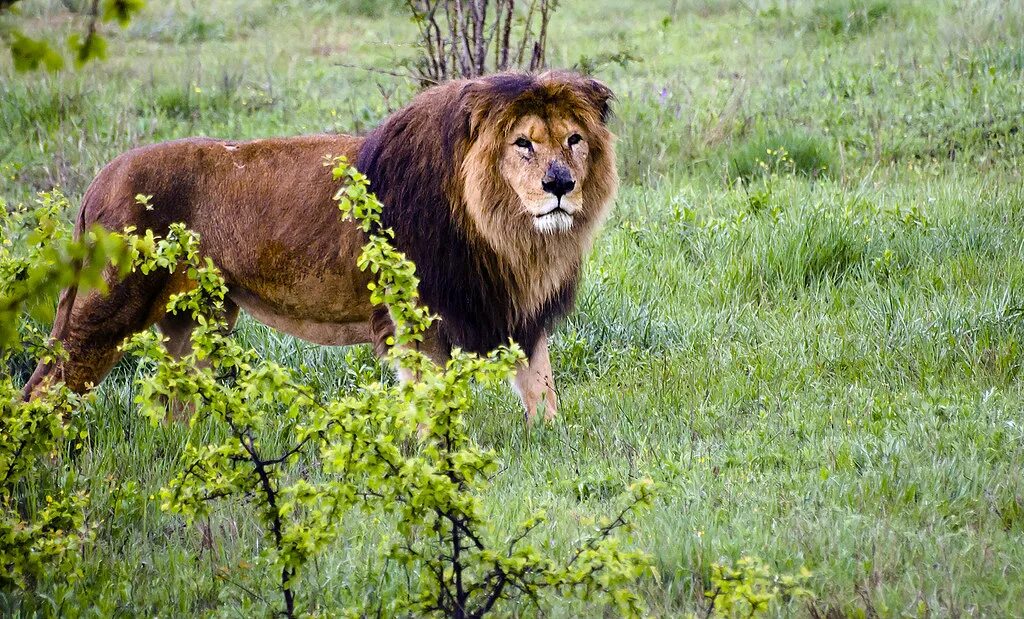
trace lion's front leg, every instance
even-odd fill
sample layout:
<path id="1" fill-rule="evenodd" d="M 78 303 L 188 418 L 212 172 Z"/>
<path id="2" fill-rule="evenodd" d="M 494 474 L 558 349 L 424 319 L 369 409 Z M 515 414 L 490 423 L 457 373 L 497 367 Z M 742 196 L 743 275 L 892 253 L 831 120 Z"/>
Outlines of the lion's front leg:
<path id="1" fill-rule="evenodd" d="M 538 413 L 543 414 L 544 421 L 550 421 L 555 417 L 557 410 L 557 397 L 550 362 L 546 332 L 541 332 L 540 336 L 528 361 L 520 366 L 512 382 L 515 389 L 519 395 L 526 411 L 526 419 L 528 424 L 532 424 Z"/>
<path id="2" fill-rule="evenodd" d="M 450 351 L 444 346 L 438 330 L 436 326 L 432 326 L 425 331 L 423 341 L 409 345 L 410 348 L 424 354 L 439 367 L 443 369 L 450 359 Z M 405 383 L 418 381 L 420 377 L 404 368 L 396 366 L 396 373 L 400 382 Z"/>
<path id="3" fill-rule="evenodd" d="M 388 310 L 384 307 L 380 307 L 374 310 L 369 323 L 370 328 L 371 342 L 378 357 L 385 357 L 389 348 L 388 339 L 394 336 L 395 326 Z M 437 325 L 431 325 L 423 335 L 423 341 L 412 344 L 411 348 L 425 354 L 436 364 L 443 368 L 450 358 L 450 352 L 443 344 Z M 415 382 L 419 378 L 410 371 L 395 364 L 395 371 L 400 384 Z"/>

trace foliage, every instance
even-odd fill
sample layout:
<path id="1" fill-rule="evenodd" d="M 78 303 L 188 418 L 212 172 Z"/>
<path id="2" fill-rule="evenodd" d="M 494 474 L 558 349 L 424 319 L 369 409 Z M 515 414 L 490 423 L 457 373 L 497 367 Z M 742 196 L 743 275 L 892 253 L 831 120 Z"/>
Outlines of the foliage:
<path id="1" fill-rule="evenodd" d="M 107 285 L 103 275 L 109 261 L 120 266 L 122 275 L 128 267 L 130 251 L 120 236 L 105 233 L 99 229 L 87 231 L 81 239 L 73 240 L 61 217 L 68 207 L 67 199 L 57 191 L 41 194 L 36 207 L 29 211 L 20 206 L 11 208 L 0 198 L 0 224 L 4 236 L 0 240 L 0 348 L 6 349 L 17 345 L 20 330 L 18 325 L 23 312 L 34 313 L 40 311 L 39 302 L 46 304 L 62 289 L 74 283 L 86 288 L 103 288 Z"/>
<path id="2" fill-rule="evenodd" d="M 92 535 L 82 512 L 89 498 L 72 483 L 62 488 L 59 479 L 70 471 L 62 456 L 70 442 L 79 446 L 86 433 L 81 424 L 82 399 L 59 384 L 52 386 L 31 402 L 25 402 L 9 371 L 0 376 L 0 590 L 25 589 L 48 570 L 75 579 L 77 551 Z M 68 204 L 59 192 L 41 194 L 35 208 L 10 207 L 0 199 L 0 363 L 6 368 L 23 348 L 45 361 L 62 354 L 59 349 L 50 349 L 42 334 L 31 326 L 27 312 L 50 300 L 62 288 L 74 284 L 85 290 L 104 287 L 103 273 L 109 268 L 127 268 L 131 252 L 122 237 L 94 230 L 73 241 L 59 217 Z M 56 485 L 57 489 L 42 497 L 27 490 Z"/>
<path id="3" fill-rule="evenodd" d="M 66 46 L 73 59 L 75 66 L 79 68 L 91 60 L 105 58 L 107 53 L 106 39 L 98 30 L 99 24 L 115 21 L 124 29 L 144 5 L 145 0 L 91 0 L 84 35 L 76 32 L 67 37 Z M 6 39 L 16 71 L 33 71 L 43 67 L 51 71 L 56 71 L 64 67 L 64 57 L 58 45 L 46 39 L 30 37 L 15 25 L 19 0 L 0 0 L 0 39 Z"/>
<path id="4" fill-rule="evenodd" d="M 641 57 L 637 56 L 633 50 L 627 49 L 621 49 L 614 52 L 604 52 L 591 56 L 582 55 L 573 66 L 573 70 L 585 75 L 595 75 L 600 71 L 612 66 L 616 66 L 626 70 L 632 65 L 644 61 Z"/>
<path id="5" fill-rule="evenodd" d="M 765 616 L 775 602 L 792 598 L 811 598 L 813 594 L 804 586 L 812 574 L 803 567 L 798 574 L 776 574 L 762 561 L 755 557 L 744 556 L 738 560 L 734 566 L 716 563 L 712 566 L 711 589 L 704 594 L 709 601 L 708 616 L 734 617 L 738 616 L 749 617 Z"/>
<path id="6" fill-rule="evenodd" d="M 378 600 L 378 611 L 477 618 L 523 596 L 539 606 L 546 591 L 609 599 L 626 615 L 637 615 L 643 606 L 628 586 L 647 569 L 644 554 L 622 548 L 613 532 L 630 525 L 634 512 L 650 503 L 650 483 L 637 483 L 617 517 L 601 522 L 566 561 L 558 562 L 525 541 L 546 519 L 542 513 L 535 514 L 510 536 L 498 537 L 482 511 L 479 496 L 498 469 L 494 453 L 481 449 L 469 438 L 463 417 L 472 402 L 472 383 L 491 384 L 507 379 L 523 355 L 513 344 L 482 357 L 457 351 L 443 369 L 410 346 L 435 319 L 417 304 L 415 267 L 389 244 L 390 230 L 379 230 L 380 203 L 367 191 L 368 179 L 340 160 L 332 162 L 334 178 L 346 181 L 337 196 L 342 213 L 370 233 L 358 266 L 377 275 L 370 292 L 373 303 L 388 306 L 394 323 L 391 359 L 418 379 L 391 387 L 377 382 L 362 385 L 357 394 L 323 402 L 289 370 L 228 339 L 219 318 L 226 289 L 212 262 L 199 262 L 196 237 L 177 225 L 165 239 L 149 243 L 142 270 L 187 264 L 196 287 L 169 300 L 170 311 L 189 314 L 196 323 L 191 353 L 177 360 L 168 355 L 153 332 L 136 335 L 127 348 L 155 363 L 155 372 L 140 382 L 137 400 L 154 422 L 166 416 L 166 402 L 173 400 L 194 408 L 193 425 L 211 421 L 226 429 L 223 440 L 202 445 L 202 437 L 191 438 L 182 457 L 182 470 L 160 494 L 163 508 L 193 519 L 208 514 L 210 501 L 229 498 L 244 499 L 255 509 L 271 543 L 260 559 L 278 574 L 284 615 L 291 616 L 305 609 L 295 591 L 307 564 L 337 536 L 339 520 L 352 509 L 376 510 L 396 516 L 400 541 L 390 548 L 388 559 L 419 575 L 418 583 L 392 600 Z M 263 443 L 269 417 L 284 418 L 285 448 L 273 452 Z M 300 461 L 319 461 L 328 477 L 320 480 L 289 476 L 284 468 Z M 416 444 L 416 454 L 404 455 L 402 445 Z"/>
<path id="7" fill-rule="evenodd" d="M 26 483 L 59 473 L 50 469 L 62 467 L 60 463 L 47 465 L 46 460 L 62 452 L 67 441 L 77 437 L 78 430 L 72 424 L 72 414 L 80 408 L 80 400 L 65 389 L 54 389 L 34 401 L 26 403 L 22 401 L 21 392 L 6 375 L 0 382 L 0 497 L 0 591 L 27 587 L 47 569 L 73 576 L 78 549 L 91 535 L 84 523 L 83 510 L 87 497 L 79 492 L 61 492 L 54 496 L 48 493 L 41 502 L 34 496 L 30 502 L 24 494 Z M 2 362 L 8 362 L 6 348 Z"/>

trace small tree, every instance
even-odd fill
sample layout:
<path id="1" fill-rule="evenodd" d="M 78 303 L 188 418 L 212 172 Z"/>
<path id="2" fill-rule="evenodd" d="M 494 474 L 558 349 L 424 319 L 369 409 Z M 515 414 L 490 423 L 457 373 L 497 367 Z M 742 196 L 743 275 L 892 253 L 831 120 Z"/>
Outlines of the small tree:
<path id="1" fill-rule="evenodd" d="M 436 83 L 451 79 L 477 77 L 493 71 L 520 70 L 534 71 L 545 67 L 548 28 L 552 14 L 557 6 L 557 0 L 525 0 L 518 3 L 514 0 L 406 0 L 418 27 L 421 57 L 414 67 L 421 83 Z"/>
<path id="2" fill-rule="evenodd" d="M 370 234 L 358 266 L 377 275 L 370 292 L 373 303 L 388 305 L 396 329 L 389 341 L 392 361 L 419 378 L 415 383 L 392 385 L 366 381 L 355 394 L 324 402 L 290 371 L 240 347 L 224 334 L 217 317 L 226 290 L 212 263 L 199 261 L 195 237 L 178 225 L 148 253 L 142 268 L 187 268 L 199 286 L 170 300 L 170 311 L 190 313 L 199 326 L 193 333 L 193 353 L 179 360 L 169 356 L 152 332 L 135 336 L 130 347 L 155 362 L 155 374 L 140 382 L 139 402 L 154 421 L 166 417 L 165 402 L 175 400 L 195 407 L 193 422 L 206 419 L 228 430 L 220 442 L 186 445 L 180 472 L 161 493 L 163 508 L 193 518 L 207 513 L 212 500 L 242 499 L 254 507 L 270 543 L 261 558 L 276 574 L 283 613 L 291 618 L 305 609 L 297 588 L 305 566 L 338 534 L 341 518 L 355 507 L 392 514 L 400 542 L 391 546 L 387 559 L 420 577 L 391 600 L 378 600 L 375 608 L 353 609 L 356 613 L 392 616 L 401 613 L 465 618 L 481 617 L 520 597 L 540 605 L 546 592 L 608 598 L 626 615 L 640 614 L 641 602 L 628 586 L 648 568 L 647 555 L 622 548 L 614 532 L 629 526 L 635 511 L 651 502 L 650 482 L 634 484 L 621 510 L 597 526 L 566 559 L 549 558 L 528 541 L 545 516 L 536 513 L 508 535 L 499 534 L 483 514 L 480 496 L 497 470 L 496 455 L 477 446 L 468 436 L 463 417 L 472 402 L 472 384 L 506 381 L 523 355 L 515 345 L 500 348 L 483 358 L 457 350 L 443 369 L 408 345 L 418 340 L 434 318 L 417 301 L 415 267 L 389 243 L 391 231 L 379 229 L 380 204 L 368 190 L 368 179 L 338 160 L 333 175 L 347 182 L 337 195 L 343 212 Z M 290 476 L 288 467 L 303 459 L 321 461 L 326 478 L 316 481 Z M 283 419 L 283 427 L 276 432 L 285 445 L 273 451 L 262 442 L 270 418 Z M 402 446 L 417 445 L 416 453 L 406 456 Z"/>
<path id="3" fill-rule="evenodd" d="M 130 263 L 131 247 L 124 237 L 95 229 L 74 240 L 60 215 L 67 207 L 67 201 L 58 193 L 42 194 L 35 209 L 11 208 L 0 199 L 0 362 L 5 370 L 0 376 L 0 592 L 28 589 L 45 571 L 73 576 L 77 550 L 91 535 L 82 513 L 89 497 L 74 488 L 59 487 L 59 479 L 68 470 L 60 455 L 86 435 L 77 423 L 83 400 L 60 385 L 53 385 L 32 401 L 26 403 L 8 368 L 22 352 L 44 360 L 63 354 L 59 347 L 52 348 L 45 335 L 35 329 L 29 315 L 32 311 L 49 304 L 60 289 L 73 284 L 85 289 L 105 286 L 105 275 L 115 275 Z M 28 488 L 58 485 L 52 492 L 36 494 Z"/>

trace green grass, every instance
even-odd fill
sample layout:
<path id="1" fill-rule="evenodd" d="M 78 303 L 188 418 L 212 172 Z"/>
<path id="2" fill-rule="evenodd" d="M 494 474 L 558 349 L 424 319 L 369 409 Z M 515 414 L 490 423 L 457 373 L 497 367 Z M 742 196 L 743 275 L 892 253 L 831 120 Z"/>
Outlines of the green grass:
<path id="1" fill-rule="evenodd" d="M 746 180 L 759 176 L 789 173 L 816 177 L 828 174 L 836 165 L 836 156 L 830 151 L 831 145 L 821 137 L 798 131 L 770 134 L 763 132 L 756 133 L 733 147 L 724 154 L 727 159 L 726 170 L 730 178 Z"/>
<path id="2" fill-rule="evenodd" d="M 469 423 L 477 440 L 497 451 L 506 467 L 485 500 L 502 527 L 540 506 L 557 516 L 541 536 L 557 548 L 569 546 L 580 519 L 608 511 L 619 487 L 644 474 L 661 482 L 660 500 L 632 540 L 654 556 L 658 572 L 640 584 L 655 616 L 702 613 L 711 563 L 757 554 L 779 571 L 812 570 L 816 600 L 775 607 L 777 615 L 1015 615 L 1024 596 L 1024 163 L 1024 8 L 996 0 L 623 2 L 565 0 L 553 24 L 551 62 L 561 66 L 626 50 L 642 61 L 601 66 L 599 75 L 615 89 L 622 189 L 613 214 L 593 249 L 576 312 L 555 332 L 552 355 L 563 408 L 558 422 L 527 433 L 509 390 L 483 391 Z M 400 12 L 357 2 L 218 2 L 153 7 L 124 32 L 112 31 L 110 59 L 77 72 L 23 77 L 0 64 L 0 196 L 15 203 L 57 184 L 77 199 L 103 163 L 130 146 L 194 134 L 240 137 L 368 129 L 412 94 L 413 84 L 337 64 L 393 67 L 409 55 L 412 26 Z M 131 403 L 139 368 L 129 359 L 102 385 L 88 414 L 90 435 L 76 463 L 93 496 L 90 518 L 99 527 L 80 582 L 38 584 L 55 609 L 88 606 L 85 615 L 191 615 L 225 603 L 235 615 L 264 607 L 244 589 L 266 589 L 251 563 L 255 522 L 244 505 L 220 508 L 209 521 L 213 545 L 146 498 L 172 476 L 187 428 L 148 426 Z M 343 540 L 318 563 L 305 592 L 328 610 L 399 585 L 393 573 L 374 580 L 364 570 L 386 525 L 355 515 L 345 520 Z M 291 339 L 243 317 L 237 337 L 272 358 L 290 364 L 326 396 L 352 389 L 361 371 L 388 376 L 366 348 L 328 349 Z M 34 2 L 28 14 L 36 28 L 67 28 L 54 3 Z M 553 616 L 593 615 L 600 610 L 558 603 Z M 17 612 L 19 600 L 0 593 L 0 610 Z M 782 165 L 766 151 L 782 147 L 793 161 Z"/>

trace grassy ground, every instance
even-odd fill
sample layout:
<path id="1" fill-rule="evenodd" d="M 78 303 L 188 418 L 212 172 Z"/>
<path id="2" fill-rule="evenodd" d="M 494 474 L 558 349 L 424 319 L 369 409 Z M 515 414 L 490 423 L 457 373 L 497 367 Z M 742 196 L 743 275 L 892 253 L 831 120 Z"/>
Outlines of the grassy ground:
<path id="1" fill-rule="evenodd" d="M 653 554 L 658 572 L 640 584 L 655 616 L 702 612 L 710 564 L 757 554 L 780 572 L 809 567 L 816 599 L 773 608 L 780 615 L 1017 615 L 1024 596 L 1024 397 L 1020 380 L 1024 358 L 1024 7 L 1011 0 L 673 0 L 637 2 L 565 0 L 553 26 L 553 65 L 592 64 L 616 92 L 622 192 L 590 261 L 576 313 L 555 333 L 552 354 L 563 407 L 559 421 L 528 434 L 506 389 L 484 392 L 470 422 L 477 440 L 498 452 L 507 467 L 486 499 L 501 524 L 542 505 L 558 516 L 545 533 L 555 546 L 571 543 L 577 520 L 606 511 L 625 481 L 647 474 L 662 482 L 661 499 L 635 532 L 635 544 Z M 393 66 L 410 55 L 411 25 L 385 2 L 221 0 L 205 3 L 157 3 L 111 42 L 110 59 L 74 74 L 22 76 L 0 63 L 0 196 L 15 203 L 57 184 L 77 200 L 94 173 L 115 154 L 137 144 L 194 134 L 237 137 L 367 129 L 412 94 L 410 83 L 339 65 Z M 129 359 L 100 388 L 80 466 L 94 497 L 90 515 L 100 526 L 80 583 L 42 583 L 55 606 L 95 605 L 95 613 L 190 615 L 225 601 L 236 615 L 262 604 L 241 586 L 260 581 L 245 565 L 256 534 L 245 506 L 221 510 L 211 521 L 213 546 L 146 499 L 172 476 L 185 428 L 150 428 L 131 404 L 136 369 Z M 358 369 L 374 363 L 367 349 L 331 350 L 291 339 L 243 318 L 238 337 L 274 359 L 291 364 L 327 395 L 349 388 Z M 377 593 L 363 572 L 383 524 L 351 518 L 346 540 L 319 562 L 309 596 L 328 610 Z M 27 12 L 35 28 L 69 28 L 56 3 L 33 2 Z M 556 616 L 598 612 L 560 602 Z M 622 51 L 637 59 L 626 66 L 601 61 Z"/>

